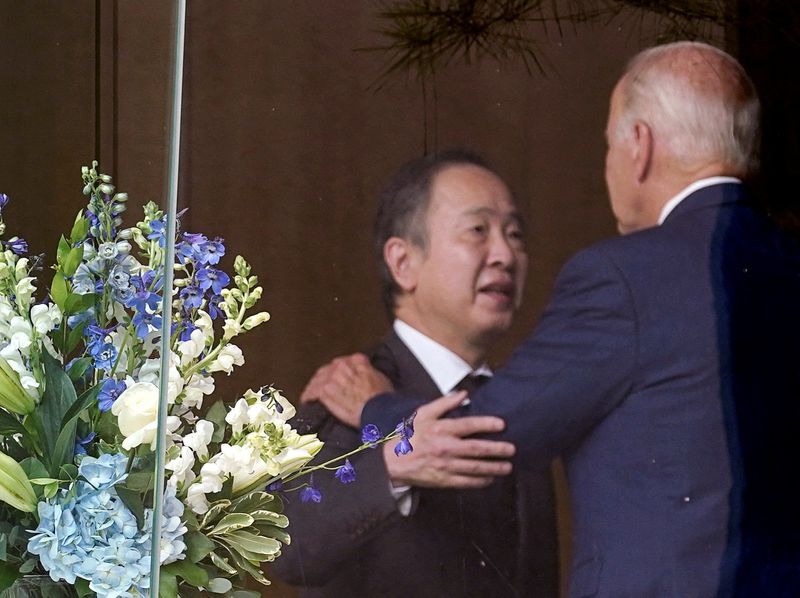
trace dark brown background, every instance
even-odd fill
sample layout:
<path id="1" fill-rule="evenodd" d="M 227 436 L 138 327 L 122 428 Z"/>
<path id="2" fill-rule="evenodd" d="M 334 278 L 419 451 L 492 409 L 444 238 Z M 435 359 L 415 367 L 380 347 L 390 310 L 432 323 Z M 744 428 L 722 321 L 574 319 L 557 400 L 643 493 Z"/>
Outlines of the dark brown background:
<path id="1" fill-rule="evenodd" d="M 274 319 L 240 341 L 248 363 L 228 380 L 220 381 L 219 392 L 231 399 L 249 387 L 273 382 L 295 398 L 314 369 L 335 355 L 365 348 L 382 334 L 388 324 L 380 306 L 370 243 L 374 196 L 399 164 L 430 149 L 464 145 L 485 154 L 509 182 L 530 222 L 530 268 L 525 307 L 511 335 L 494 357 L 500 362 L 531 327 L 543 307 L 559 266 L 576 250 L 615 232 L 603 185 L 604 127 L 609 93 L 627 59 L 650 41 L 657 24 L 624 19 L 601 26 L 581 26 L 539 34 L 548 76 L 528 73 L 520 62 L 453 64 L 440 71 L 425 103 L 416 78 L 400 74 L 381 89 L 369 88 L 385 64 L 382 54 L 355 50 L 379 44 L 377 3 L 368 1 L 190 0 L 188 8 L 179 207 L 188 207 L 184 229 L 225 237 L 229 255 L 245 254 L 264 285 L 263 306 Z M 75 212 L 82 206 L 80 167 L 95 158 L 131 197 L 132 208 L 152 199 L 163 204 L 173 24 L 172 8 L 160 0 L 30 0 L 24 3 L 2 0 L 0 30 L 0 189 L 14 199 L 5 214 L 10 233 L 28 238 L 34 252 L 52 252 L 59 234 L 69 229 Z"/>

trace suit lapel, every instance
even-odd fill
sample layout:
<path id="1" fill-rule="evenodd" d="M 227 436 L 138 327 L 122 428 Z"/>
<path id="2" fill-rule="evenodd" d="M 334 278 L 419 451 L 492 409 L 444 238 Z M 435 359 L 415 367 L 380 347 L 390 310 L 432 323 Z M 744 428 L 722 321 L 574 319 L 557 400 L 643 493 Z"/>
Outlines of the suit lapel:
<path id="1" fill-rule="evenodd" d="M 369 354 L 373 366 L 387 376 L 398 391 L 410 394 L 428 400 L 439 397 L 441 393 L 435 383 L 424 368 L 393 330 L 390 330 L 376 347 Z"/>

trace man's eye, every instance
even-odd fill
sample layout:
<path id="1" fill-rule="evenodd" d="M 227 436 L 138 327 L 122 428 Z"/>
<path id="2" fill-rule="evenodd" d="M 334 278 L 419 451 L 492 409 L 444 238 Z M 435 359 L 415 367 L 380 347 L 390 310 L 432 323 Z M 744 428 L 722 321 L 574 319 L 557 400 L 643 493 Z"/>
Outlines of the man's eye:
<path id="1" fill-rule="evenodd" d="M 471 231 L 476 233 L 483 234 L 488 230 L 487 226 L 483 224 L 476 224 L 470 227 Z"/>

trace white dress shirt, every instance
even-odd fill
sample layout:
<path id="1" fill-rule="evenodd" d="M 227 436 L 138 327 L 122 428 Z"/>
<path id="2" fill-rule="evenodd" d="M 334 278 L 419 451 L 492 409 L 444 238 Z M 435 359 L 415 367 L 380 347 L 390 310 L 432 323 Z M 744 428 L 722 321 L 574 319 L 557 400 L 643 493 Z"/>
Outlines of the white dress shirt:
<path id="1" fill-rule="evenodd" d="M 437 386 L 442 395 L 449 394 L 464 377 L 471 374 L 491 376 L 492 372 L 485 363 L 473 371 L 469 364 L 457 355 L 437 342 L 401 320 L 396 319 L 393 324 L 394 331 L 397 335 L 419 362 Z M 397 486 L 391 485 L 390 489 L 397 502 L 398 511 L 404 516 L 410 515 L 413 504 L 413 499 L 410 486 Z"/>
<path id="2" fill-rule="evenodd" d="M 658 225 L 661 225 L 680 202 L 697 190 L 714 185 L 728 183 L 736 183 L 741 184 L 742 181 L 738 178 L 726 176 L 714 176 L 695 181 L 686 187 L 680 192 L 668 201 L 663 207 L 658 220 Z"/>

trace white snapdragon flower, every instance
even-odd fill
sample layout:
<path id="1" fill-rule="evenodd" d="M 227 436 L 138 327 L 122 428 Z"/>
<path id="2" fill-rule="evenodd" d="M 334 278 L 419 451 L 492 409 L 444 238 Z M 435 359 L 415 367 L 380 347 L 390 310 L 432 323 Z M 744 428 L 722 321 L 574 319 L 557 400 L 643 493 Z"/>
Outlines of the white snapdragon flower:
<path id="1" fill-rule="evenodd" d="M 241 325 L 237 320 L 231 318 L 227 318 L 223 326 L 223 339 L 228 340 L 240 334 L 243 329 Z"/>
<path id="2" fill-rule="evenodd" d="M 185 407 L 200 409 L 202 405 L 205 395 L 209 395 L 214 392 L 215 386 L 213 378 L 196 373 L 192 375 L 191 379 L 183 388 L 184 397 L 182 403 Z"/>
<path id="3" fill-rule="evenodd" d="M 201 329 L 194 329 L 190 335 L 189 340 L 178 343 L 177 350 L 180 355 L 180 365 L 184 367 L 191 363 L 201 355 L 205 349 L 206 345 L 206 337 L 204 333 Z"/>
<path id="4" fill-rule="evenodd" d="M 245 426 L 249 425 L 248 407 L 248 403 L 245 399 L 240 398 L 226 416 L 225 421 L 230 424 L 234 435 L 240 434 Z"/>
<path id="5" fill-rule="evenodd" d="M 216 457 L 216 461 L 224 473 L 235 475 L 241 472 L 249 472 L 259 458 L 257 451 L 251 446 L 247 445 L 236 445 L 222 444 L 220 447 L 220 453 Z"/>
<path id="6" fill-rule="evenodd" d="M 34 329 L 40 334 L 46 334 L 55 328 L 61 321 L 62 315 L 61 311 L 57 305 L 53 304 L 39 304 L 31 307 L 30 314 L 30 318 Z"/>
<path id="7" fill-rule="evenodd" d="M 15 287 L 15 293 L 17 304 L 21 306 L 27 307 L 30 303 L 31 298 L 36 289 L 34 284 L 35 278 L 31 277 L 24 277 L 18 281 Z"/>
<path id="8" fill-rule="evenodd" d="M 197 313 L 198 317 L 194 322 L 194 325 L 203 332 L 207 344 L 209 344 L 213 341 L 214 337 L 213 321 L 208 313 L 207 313 L 200 308 Z"/>
<path id="9" fill-rule="evenodd" d="M 206 498 L 202 485 L 199 483 L 193 483 L 188 489 L 186 499 L 186 503 L 193 512 L 201 515 L 207 512 L 209 508 L 209 504 Z"/>
<path id="10" fill-rule="evenodd" d="M 213 461 L 209 461 L 201 467 L 200 476 L 200 485 L 204 493 L 212 493 L 221 491 L 223 484 L 223 470 L 217 462 Z"/>
<path id="11" fill-rule="evenodd" d="M 195 458 L 192 449 L 187 446 L 183 446 L 179 456 L 169 461 L 165 465 L 165 469 L 173 472 L 170 479 L 174 480 L 173 484 L 181 483 L 185 485 L 193 482 L 196 477 L 192 469 L 195 463 Z"/>
<path id="12" fill-rule="evenodd" d="M 231 373 L 234 366 L 240 366 L 244 364 L 244 357 L 240 348 L 233 344 L 228 344 L 222 348 L 216 359 L 209 365 L 208 372 L 224 371 L 227 375 Z"/>
<path id="13" fill-rule="evenodd" d="M 211 441 L 214 430 L 214 424 L 206 420 L 200 419 L 196 423 L 194 432 L 186 435 L 183 439 L 184 448 L 188 447 L 194 451 L 199 459 L 203 460 L 208 457 L 208 445 Z"/>

